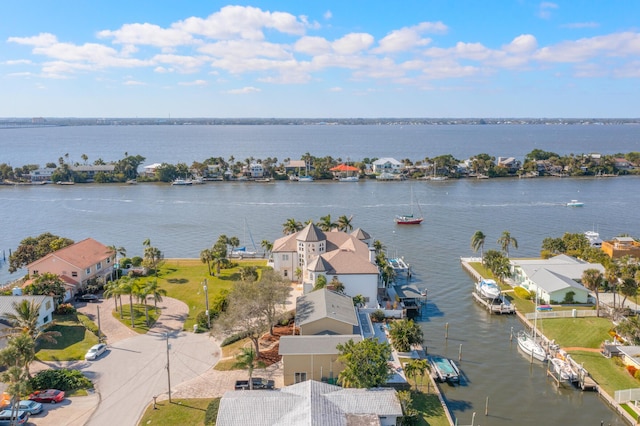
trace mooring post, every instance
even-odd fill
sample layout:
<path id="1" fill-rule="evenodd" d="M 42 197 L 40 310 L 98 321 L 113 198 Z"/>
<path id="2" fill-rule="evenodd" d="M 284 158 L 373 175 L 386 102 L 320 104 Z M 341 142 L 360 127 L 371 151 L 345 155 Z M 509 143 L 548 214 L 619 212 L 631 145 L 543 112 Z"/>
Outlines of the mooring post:
<path id="1" fill-rule="evenodd" d="M 448 340 L 448 333 L 449 325 L 448 321 L 445 325 L 445 340 Z"/>
<path id="2" fill-rule="evenodd" d="M 488 416 L 488 406 L 489 398 L 487 395 L 486 399 L 485 412 L 485 416 Z"/>
<path id="3" fill-rule="evenodd" d="M 459 354 L 458 358 L 459 362 L 461 361 L 462 353 L 462 344 L 460 344 L 459 349 Z"/>

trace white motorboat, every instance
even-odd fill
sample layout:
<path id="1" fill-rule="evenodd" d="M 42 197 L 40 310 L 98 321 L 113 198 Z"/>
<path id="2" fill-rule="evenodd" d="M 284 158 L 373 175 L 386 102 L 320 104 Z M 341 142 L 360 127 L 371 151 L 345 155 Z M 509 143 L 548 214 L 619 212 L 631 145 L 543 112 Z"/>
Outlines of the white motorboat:
<path id="1" fill-rule="evenodd" d="M 566 206 L 571 207 L 580 207 L 584 206 L 584 203 L 577 200 L 572 200 L 566 204 L 568 205 Z"/>
<path id="2" fill-rule="evenodd" d="M 600 248 L 601 248 L 603 242 L 599 235 L 599 233 L 595 231 L 587 231 L 583 233 L 587 238 L 591 247 Z"/>
<path id="3" fill-rule="evenodd" d="M 550 358 L 550 370 L 557 374 L 559 380 L 571 383 L 577 381 L 577 374 L 573 369 L 568 361 L 558 358 Z"/>
<path id="4" fill-rule="evenodd" d="M 193 183 L 192 179 L 177 178 L 172 182 L 172 185 L 177 186 L 192 185 Z"/>
<path id="5" fill-rule="evenodd" d="M 348 176 L 338 178 L 339 182 L 358 182 L 359 180 L 359 176 L 355 175 L 353 176 Z"/>
<path id="6" fill-rule="evenodd" d="M 311 176 L 309 175 L 305 175 L 303 176 L 299 176 L 297 180 L 299 182 L 313 182 L 314 180 L 315 179 Z"/>
<path id="7" fill-rule="evenodd" d="M 542 362 L 546 361 L 547 357 L 545 350 L 542 347 L 536 340 L 534 335 L 532 335 L 522 329 L 518 334 L 517 339 L 518 343 L 518 347 L 527 355 L 532 358 Z"/>
<path id="8" fill-rule="evenodd" d="M 482 279 L 476 284 L 476 288 L 479 294 L 483 297 L 489 299 L 495 299 L 499 297 L 501 293 L 500 289 L 495 280 L 489 279 Z"/>

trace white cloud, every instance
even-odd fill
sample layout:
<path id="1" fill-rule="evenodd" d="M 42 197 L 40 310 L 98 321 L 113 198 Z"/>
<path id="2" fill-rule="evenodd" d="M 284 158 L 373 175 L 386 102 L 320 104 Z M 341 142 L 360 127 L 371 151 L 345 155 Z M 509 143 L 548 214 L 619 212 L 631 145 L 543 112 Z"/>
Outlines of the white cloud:
<path id="1" fill-rule="evenodd" d="M 196 81 L 184 82 L 179 82 L 178 85 L 185 86 L 207 86 L 208 84 L 209 83 L 205 80 L 194 80 Z"/>
<path id="2" fill-rule="evenodd" d="M 342 92 L 343 90 L 343 88 L 341 87 L 333 87 L 328 90 L 331 92 Z"/>
<path id="3" fill-rule="evenodd" d="M 305 36 L 301 38 L 295 43 L 293 47 L 294 51 L 306 54 L 313 55 L 326 54 L 332 51 L 331 43 L 324 38 L 318 37 Z"/>
<path id="4" fill-rule="evenodd" d="M 423 22 L 418 25 L 410 27 L 405 27 L 391 32 L 379 41 L 379 47 L 372 51 L 376 53 L 383 53 L 404 51 L 409 50 L 415 47 L 420 47 L 428 45 L 432 40 L 428 38 L 422 38 L 420 34 L 427 33 L 446 33 L 447 27 L 441 22 Z"/>
<path id="5" fill-rule="evenodd" d="M 532 35 L 528 34 L 524 34 L 515 38 L 507 45 L 503 46 L 503 50 L 508 53 L 515 54 L 520 54 L 533 52 L 537 47 L 537 42 L 536 38 Z"/>
<path id="6" fill-rule="evenodd" d="M 331 11 L 329 10 L 328 10 L 323 14 L 323 18 L 326 20 L 330 20 L 332 17 L 333 16 Z"/>
<path id="7" fill-rule="evenodd" d="M 279 59 L 290 59 L 292 56 L 288 50 L 288 46 L 269 42 L 252 40 L 227 40 L 209 44 L 198 48 L 200 52 L 214 57 L 221 58 L 241 57 L 241 58 L 264 57 Z"/>
<path id="8" fill-rule="evenodd" d="M 624 32 L 589 38 L 585 38 L 574 41 L 568 41 L 542 48 L 536 53 L 535 58 L 540 61 L 549 62 L 565 62 L 569 63 L 585 61 L 591 58 L 598 56 L 624 57 L 640 55 L 640 33 Z"/>
<path id="9" fill-rule="evenodd" d="M 137 23 L 124 25 L 118 30 L 113 31 L 107 30 L 98 32 L 97 36 L 100 38 L 113 38 L 113 43 L 118 44 L 146 45 L 163 47 L 185 45 L 193 43 L 194 41 L 193 37 L 185 31 L 172 28 L 166 29 L 159 26 L 146 23 L 141 24 Z"/>
<path id="10" fill-rule="evenodd" d="M 251 40 L 260 40 L 264 39 L 263 29 L 273 29 L 285 34 L 296 35 L 304 35 L 305 28 L 304 24 L 291 14 L 283 12 L 267 12 L 255 7 L 233 6 L 226 6 L 219 11 L 204 19 L 193 17 L 174 24 L 173 28 L 214 39 L 220 39 L 239 38 Z"/>
<path id="11" fill-rule="evenodd" d="M 575 29 L 592 28 L 596 28 L 600 27 L 600 24 L 596 22 L 578 22 L 576 23 L 570 23 L 562 25 L 560 26 L 563 28 Z"/>
<path id="12" fill-rule="evenodd" d="M 14 43 L 43 47 L 49 46 L 57 43 L 58 41 L 56 36 L 52 34 L 48 33 L 42 33 L 38 35 L 31 37 L 9 37 L 7 41 Z"/>
<path id="13" fill-rule="evenodd" d="M 23 59 L 21 60 L 9 60 L 4 62 L 5 65 L 10 65 L 8 66 L 17 65 L 30 65 L 34 63 L 30 60 Z"/>
<path id="14" fill-rule="evenodd" d="M 145 86 L 146 84 L 146 83 L 134 80 L 128 80 L 124 82 L 123 81 L 123 85 L 128 86 Z"/>
<path id="15" fill-rule="evenodd" d="M 153 63 L 159 63 L 169 67 L 172 72 L 175 71 L 182 73 L 193 73 L 198 72 L 207 61 L 208 58 L 200 56 L 173 55 L 165 54 L 160 54 L 154 56 L 152 59 Z"/>
<path id="16" fill-rule="evenodd" d="M 539 6 L 538 15 L 540 18 L 544 19 L 548 19 L 552 16 L 551 15 L 552 10 L 558 9 L 558 5 L 554 3 L 550 2 L 541 2 Z"/>
<path id="17" fill-rule="evenodd" d="M 226 92 L 226 93 L 231 94 L 248 94 L 252 93 L 261 92 L 261 89 L 255 87 L 247 86 L 249 87 L 245 87 L 238 89 L 233 89 Z"/>
<path id="18" fill-rule="evenodd" d="M 374 38 L 370 34 L 364 33 L 351 33 L 333 42 L 332 47 L 337 54 L 353 54 L 366 49 L 373 44 Z"/>

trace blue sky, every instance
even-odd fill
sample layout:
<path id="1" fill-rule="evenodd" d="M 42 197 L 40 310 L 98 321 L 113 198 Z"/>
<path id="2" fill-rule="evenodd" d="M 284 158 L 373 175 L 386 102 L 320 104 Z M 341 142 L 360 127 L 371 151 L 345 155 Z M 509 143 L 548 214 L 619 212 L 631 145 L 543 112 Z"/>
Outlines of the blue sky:
<path id="1" fill-rule="evenodd" d="M 263 1 L 224 3 L 217 1 L 137 0 L 88 1 L 84 0 L 5 0 L 0 15 L 0 92 L 0 117 L 478 117 L 527 117 L 640 118 L 640 1 L 569 0 L 550 2 L 519 0 L 417 0 Z"/>

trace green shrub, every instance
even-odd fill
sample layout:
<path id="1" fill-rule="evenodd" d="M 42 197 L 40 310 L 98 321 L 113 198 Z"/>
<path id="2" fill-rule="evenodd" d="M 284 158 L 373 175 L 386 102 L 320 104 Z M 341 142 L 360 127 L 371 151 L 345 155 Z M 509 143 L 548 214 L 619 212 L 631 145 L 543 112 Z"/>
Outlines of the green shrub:
<path id="1" fill-rule="evenodd" d="M 205 426 L 215 426 L 216 422 L 221 398 L 217 397 L 210 402 L 208 406 L 205 414 L 205 418 L 204 422 Z"/>
<path id="2" fill-rule="evenodd" d="M 383 311 L 379 309 L 378 309 L 371 314 L 371 318 L 373 322 L 383 322 L 385 318 L 385 315 Z"/>
<path id="3" fill-rule="evenodd" d="M 78 314 L 77 317 L 78 319 L 85 327 L 88 330 L 98 337 L 98 326 L 90 319 L 85 315 L 81 314 Z"/>
<path id="4" fill-rule="evenodd" d="M 137 267 L 141 266 L 143 262 L 143 258 L 139 256 L 134 256 L 136 257 L 131 258 L 131 262 L 132 266 Z"/>
<path id="5" fill-rule="evenodd" d="M 281 326 L 286 326 L 293 323 L 295 319 L 295 310 L 290 310 L 285 313 L 278 323 Z"/>
<path id="6" fill-rule="evenodd" d="M 91 388 L 93 387 L 93 383 L 78 370 L 59 369 L 57 370 L 43 370 L 30 379 L 29 382 L 30 387 L 35 390 L 44 389 L 56 389 L 66 391 Z"/>
<path id="7" fill-rule="evenodd" d="M 531 300 L 531 293 L 527 290 L 524 288 L 520 286 L 515 286 L 514 291 L 515 295 L 522 299 L 529 300 Z"/>
<path id="8" fill-rule="evenodd" d="M 241 340 L 247 337 L 248 333 L 244 332 L 242 333 L 235 334 L 231 336 L 230 336 L 223 340 L 222 344 L 221 342 L 221 347 L 227 346 L 231 344 Z"/>
<path id="9" fill-rule="evenodd" d="M 564 303 L 570 304 L 574 303 L 574 297 L 576 293 L 574 291 L 570 291 L 565 294 Z"/>
<path id="10" fill-rule="evenodd" d="M 77 313 L 75 308 L 72 304 L 68 303 L 64 303 L 59 305 L 58 306 L 55 311 L 56 316 L 57 315 L 69 315 Z"/>
<path id="11" fill-rule="evenodd" d="M 210 321 L 211 324 L 219 315 L 219 312 L 214 310 L 209 310 L 209 321 L 208 323 L 207 318 L 206 311 L 202 311 L 197 314 L 196 319 L 197 324 L 199 328 L 199 329 L 203 329 L 207 330 L 209 329 L 208 325 Z"/>

